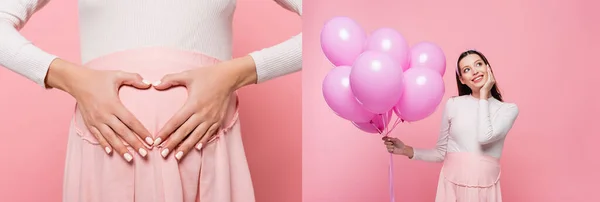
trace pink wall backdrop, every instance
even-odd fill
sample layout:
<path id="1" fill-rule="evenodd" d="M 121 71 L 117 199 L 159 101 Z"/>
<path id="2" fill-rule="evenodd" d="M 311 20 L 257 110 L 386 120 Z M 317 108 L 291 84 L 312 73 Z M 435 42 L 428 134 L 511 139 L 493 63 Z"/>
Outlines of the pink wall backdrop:
<path id="1" fill-rule="evenodd" d="M 337 0 L 321 1 L 305 0 L 303 24 L 304 36 L 303 111 L 303 202 L 343 202 L 388 201 L 387 166 L 388 155 L 379 136 L 362 133 L 349 122 L 337 117 L 327 106 L 322 96 L 321 87 L 323 79 L 331 67 L 320 48 L 319 35 L 324 22 L 335 16 L 348 16 L 359 22 L 369 32 L 381 27 L 394 27 L 406 37 L 411 45 L 424 40 L 432 41 L 442 47 L 447 56 L 446 87 L 445 100 L 457 94 L 453 68 L 460 52 L 472 48 L 482 51 L 494 67 L 496 79 L 507 101 L 518 103 L 521 113 L 513 129 L 509 134 L 501 162 L 503 166 L 502 188 L 505 201 L 528 202 L 600 201 L 597 184 L 600 179 L 597 144 L 600 140 L 598 126 L 600 73 L 597 63 L 600 31 L 597 24 L 599 3 L 592 1 L 532 0 L 488 1 L 463 0 L 457 1 Z M 396 201 L 414 202 L 433 201 L 441 164 L 413 161 L 398 155 L 395 159 L 395 186 Z M 392 135 L 400 138 L 410 145 L 418 147 L 433 147 L 438 135 L 441 112 L 440 107 L 432 116 L 419 122 L 400 125 Z"/>
<path id="2" fill-rule="evenodd" d="M 46 91 L 25 79 L 3 68 L 0 68 L 0 133 L 2 137 L 0 144 L 0 201 L 39 201 L 56 202 L 61 201 L 62 181 L 67 131 L 74 102 L 69 96 L 56 90 Z M 257 201 L 280 201 L 299 202 L 301 198 L 301 78 L 299 73 L 283 78 L 279 78 L 259 86 L 252 86 L 241 91 L 241 117 L 243 121 L 244 141 L 255 188 Z M 273 45 L 290 37 L 301 31 L 301 18 L 281 8 L 273 0 L 238 0 L 237 11 L 234 20 L 234 56 L 241 56 L 257 49 Z M 33 17 L 22 33 L 29 39 L 46 50 L 72 61 L 79 61 L 79 42 L 76 0 L 55 0 Z"/>

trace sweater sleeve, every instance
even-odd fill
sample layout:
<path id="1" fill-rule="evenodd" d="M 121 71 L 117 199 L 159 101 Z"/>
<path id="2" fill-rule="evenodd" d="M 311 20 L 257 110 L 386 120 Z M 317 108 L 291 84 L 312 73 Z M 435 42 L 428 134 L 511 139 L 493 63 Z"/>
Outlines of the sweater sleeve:
<path id="1" fill-rule="evenodd" d="M 450 113 L 452 109 L 452 104 L 455 100 L 451 97 L 446 103 L 442 117 L 441 125 L 438 139 L 435 147 L 431 149 L 413 148 L 414 153 L 412 159 L 433 162 L 442 162 L 446 154 L 450 128 L 451 123 L 450 118 Z"/>
<path id="2" fill-rule="evenodd" d="M 480 144 L 487 144 L 498 140 L 504 138 L 512 127 L 519 113 L 519 110 L 516 104 L 508 103 L 503 104 L 498 110 L 493 121 L 490 116 L 489 101 L 485 100 L 480 100 L 479 103 L 478 118 L 477 139 Z"/>
<path id="3" fill-rule="evenodd" d="M 45 78 L 50 65 L 56 56 L 48 53 L 35 46 L 33 43 L 21 35 L 19 31 L 22 29 L 33 14 L 45 6 L 50 0 L 2 0 L 0 3 L 0 65 L 31 80 L 41 86 L 45 87 Z"/>
<path id="4" fill-rule="evenodd" d="M 285 41 L 274 46 L 250 53 L 250 55 L 254 60 L 256 65 L 257 83 L 261 83 L 269 80 L 275 78 L 296 72 L 301 70 L 302 66 L 302 33 L 300 33 Z M 302 0 L 275 0 L 279 5 L 286 9 L 294 12 L 301 16 L 302 14 Z"/>

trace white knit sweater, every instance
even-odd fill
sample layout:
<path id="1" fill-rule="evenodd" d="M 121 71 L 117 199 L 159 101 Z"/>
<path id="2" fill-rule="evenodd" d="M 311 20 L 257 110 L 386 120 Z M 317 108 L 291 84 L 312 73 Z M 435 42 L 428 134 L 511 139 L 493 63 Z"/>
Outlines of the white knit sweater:
<path id="1" fill-rule="evenodd" d="M 109 53 L 123 50 L 147 47 L 163 47 L 200 52 L 221 60 L 229 60 L 232 56 L 232 21 L 235 8 L 236 0 L 175 0 L 171 1 L 157 0 L 133 1 L 135 0 L 119 1 L 79 0 L 79 14 L 82 64 Z M 47 52 L 33 44 L 19 33 L 33 14 L 47 4 L 51 0 L 0 0 L 0 65 L 5 67 L 43 86 L 46 75 L 50 64 L 57 56 Z M 255 61 L 259 83 L 277 77 L 292 73 L 300 70 L 302 61 L 302 35 L 301 33 L 288 40 L 271 47 L 256 51 L 250 54 Z M 302 11 L 302 0 L 275 0 L 279 5 L 300 15 Z"/>
<path id="2" fill-rule="evenodd" d="M 447 153 L 456 152 L 464 152 L 482 154 L 497 158 L 501 157 L 506 137 L 513 126 L 519 114 L 519 107 L 514 103 L 502 102 L 492 97 L 486 100 L 476 98 L 470 95 L 465 95 L 451 98 L 446 102 L 442 117 L 440 131 L 436 146 L 430 149 L 418 148 L 414 148 L 414 152 L 413 159 L 435 162 L 442 162 Z"/>

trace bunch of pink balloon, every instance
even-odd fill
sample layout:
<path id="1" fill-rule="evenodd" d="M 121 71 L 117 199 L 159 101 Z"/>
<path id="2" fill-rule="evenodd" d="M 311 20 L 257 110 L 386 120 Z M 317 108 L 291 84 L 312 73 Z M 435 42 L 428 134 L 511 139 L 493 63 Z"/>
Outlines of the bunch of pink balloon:
<path id="1" fill-rule="evenodd" d="M 446 67 L 445 53 L 436 45 L 429 42 L 421 42 L 411 47 L 400 33 L 390 28 L 382 28 L 374 31 L 369 36 L 358 23 L 347 17 L 336 17 L 328 21 L 324 26 L 321 32 L 321 48 L 327 58 L 334 66 L 325 78 L 322 87 L 323 95 L 328 106 L 339 116 L 352 122 L 357 128 L 370 133 L 381 133 L 388 128 L 392 114 L 396 114 L 399 120 L 411 122 L 423 119 L 431 115 L 440 103 L 445 92 L 443 77 Z"/>

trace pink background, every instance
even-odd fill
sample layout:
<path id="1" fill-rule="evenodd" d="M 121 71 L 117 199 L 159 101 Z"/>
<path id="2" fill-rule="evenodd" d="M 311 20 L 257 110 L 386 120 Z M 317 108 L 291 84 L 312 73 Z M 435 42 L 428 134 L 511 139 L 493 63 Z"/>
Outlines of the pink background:
<path id="1" fill-rule="evenodd" d="M 599 4 L 594 1 L 569 1 L 557 0 L 463 1 L 331 0 L 327 1 L 305 0 L 303 24 L 304 38 L 303 106 L 303 202 L 341 201 L 346 202 L 389 201 L 387 174 L 388 155 L 379 136 L 362 133 L 349 122 L 337 117 L 326 105 L 321 92 L 321 82 L 331 67 L 320 48 L 319 34 L 324 22 L 335 16 L 347 16 L 356 20 L 368 31 L 388 26 L 396 29 L 406 37 L 411 45 L 424 40 L 429 40 L 441 46 L 447 56 L 445 100 L 457 94 L 454 70 L 459 53 L 471 48 L 483 51 L 494 67 L 497 81 L 507 101 L 517 103 L 520 108 L 520 115 L 513 129 L 509 134 L 501 162 L 503 166 L 502 188 L 505 201 L 518 202 L 600 201 L 597 183 L 600 179 L 597 147 L 600 137 L 597 127 L 600 108 L 597 88 L 600 84 L 600 73 L 597 62 L 600 31 L 597 21 L 600 17 Z M 413 202 L 433 201 L 441 164 L 412 161 L 403 156 L 395 156 L 395 192 L 397 201 Z M 433 115 L 419 122 L 401 125 L 391 134 L 417 147 L 433 147 L 437 139 L 442 110 L 438 109 Z"/>
<path id="2" fill-rule="evenodd" d="M 39 201 L 56 202 L 61 201 L 62 181 L 67 131 L 73 107 L 74 100 L 64 93 L 55 90 L 45 91 L 33 83 L 4 68 L 0 68 L 0 133 L 3 137 L 0 143 L 0 195 L 1 201 Z M 257 201 L 279 201 L 299 202 L 301 197 L 301 77 L 299 73 L 241 90 L 241 113 L 243 136 L 249 163 L 255 187 Z M 284 9 L 271 0 L 239 0 L 234 20 L 234 56 L 241 56 L 255 50 L 272 45 L 287 39 L 301 31 L 301 18 L 295 14 Z M 46 7 L 36 14 L 23 31 L 25 36 L 44 49 L 72 61 L 79 62 L 79 44 L 76 0 L 54 0 Z"/>

